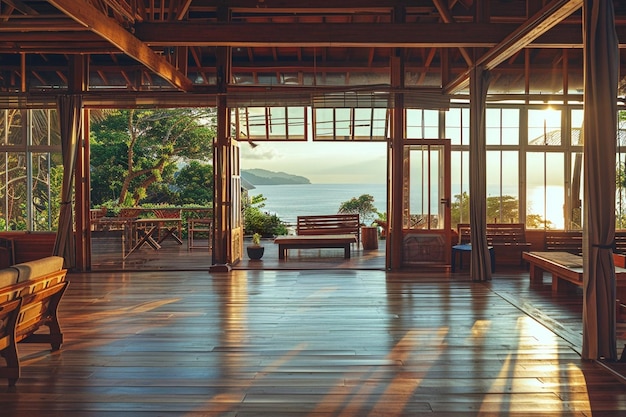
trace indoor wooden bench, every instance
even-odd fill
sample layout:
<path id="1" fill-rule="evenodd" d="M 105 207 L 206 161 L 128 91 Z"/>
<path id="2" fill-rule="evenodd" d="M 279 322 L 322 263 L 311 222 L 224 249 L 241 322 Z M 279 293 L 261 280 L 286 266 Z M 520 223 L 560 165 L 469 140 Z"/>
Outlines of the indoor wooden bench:
<path id="1" fill-rule="evenodd" d="M 311 249 L 334 248 L 344 248 L 344 258 L 349 259 L 351 244 L 356 243 L 357 239 L 354 234 L 338 234 L 336 235 L 312 235 L 280 236 L 276 237 L 274 241 L 279 247 L 279 259 L 285 259 L 287 256 L 287 251 L 290 249 Z"/>
<path id="2" fill-rule="evenodd" d="M 68 284 L 66 277 L 67 270 L 62 268 L 63 264 L 63 257 L 51 256 L 37 260 L 14 265 L 0 270 L 0 354 L 6 362 L 6 367 L 0 367 L 0 378 L 6 378 L 10 386 L 14 386 L 20 376 L 20 364 L 17 346 L 17 342 L 45 343 L 50 344 L 53 351 L 59 350 L 63 342 L 63 336 L 57 314 L 58 305 Z M 41 327 L 49 330 L 40 332 Z"/>
<path id="3" fill-rule="evenodd" d="M 531 243 L 526 241 L 525 224 L 521 223 L 488 223 L 486 226 L 486 236 L 488 246 L 493 247 L 498 257 L 498 262 L 522 265 L 522 252 L 529 250 Z M 465 245 L 470 243 L 470 224 L 466 223 L 460 223 L 456 226 L 459 238 L 459 245 Z"/>
<path id="4" fill-rule="evenodd" d="M 583 260 L 582 256 L 563 251 L 550 251 L 548 252 L 524 252 L 522 256 L 529 263 L 530 279 L 531 283 L 541 283 L 543 279 L 543 273 L 546 272 L 552 274 L 552 290 L 556 292 L 563 290 L 568 282 L 577 286 L 583 287 Z M 626 288 L 626 268 L 615 267 L 617 292 L 623 293 Z"/>

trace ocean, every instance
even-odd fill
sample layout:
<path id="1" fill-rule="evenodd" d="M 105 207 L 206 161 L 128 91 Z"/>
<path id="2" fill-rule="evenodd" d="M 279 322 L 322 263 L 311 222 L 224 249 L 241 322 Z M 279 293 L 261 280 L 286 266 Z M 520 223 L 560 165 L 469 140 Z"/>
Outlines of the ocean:
<path id="1" fill-rule="evenodd" d="M 296 223 L 297 215 L 313 215 L 336 214 L 341 204 L 346 201 L 364 194 L 368 194 L 374 196 L 374 206 L 382 213 L 386 212 L 386 189 L 385 184 L 299 184 L 297 185 L 259 185 L 254 189 L 249 191 L 249 196 L 255 196 L 261 194 L 266 198 L 265 205 L 262 210 L 276 215 L 284 222 L 292 225 Z"/>
<path id="2" fill-rule="evenodd" d="M 374 197 L 374 205 L 380 213 L 386 213 L 386 189 L 385 184 L 299 184 L 297 185 L 260 185 L 248 192 L 252 196 L 262 194 L 266 199 L 265 206 L 262 210 L 278 216 L 281 220 L 289 225 L 295 225 L 297 216 L 302 215 L 313 215 L 336 214 L 341 203 L 368 193 Z M 547 217 L 556 228 L 563 228 L 562 201 L 558 204 L 549 203 Z M 533 193 L 529 190 L 529 204 L 535 200 L 535 208 L 531 209 L 532 213 L 540 213 L 543 199 L 538 193 Z M 419 212 L 421 196 L 417 195 L 411 197 L 413 212 Z M 561 195 L 558 190 L 550 190 L 550 195 Z M 436 200 L 431 208 L 432 212 L 437 212 Z M 488 195 L 498 195 L 497 190 Z"/>

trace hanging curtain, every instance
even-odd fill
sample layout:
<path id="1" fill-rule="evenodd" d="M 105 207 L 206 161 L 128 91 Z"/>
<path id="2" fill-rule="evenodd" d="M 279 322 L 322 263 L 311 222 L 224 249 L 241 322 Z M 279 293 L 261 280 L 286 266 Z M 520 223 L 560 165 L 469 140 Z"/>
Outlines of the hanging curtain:
<path id="1" fill-rule="evenodd" d="M 63 165 L 63 178 L 60 209 L 57 234 L 53 254 L 64 257 L 64 268 L 74 268 L 76 265 L 75 242 L 72 205 L 73 185 L 73 179 L 78 147 L 78 141 L 82 128 L 82 97 L 78 95 L 60 95 L 58 98 L 57 107 L 60 123 L 61 142 Z"/>
<path id="2" fill-rule="evenodd" d="M 612 255 L 615 235 L 616 142 L 618 66 L 618 45 L 614 21 L 613 2 L 601 0 L 584 0 L 584 7 L 584 122 L 583 130 L 584 140 L 584 183 L 585 213 L 583 254 L 584 258 L 583 345 L 582 359 L 601 359 L 616 360 L 616 322 L 615 311 L 616 305 L 615 268 Z"/>
<path id="3" fill-rule="evenodd" d="M 487 281 L 491 280 L 490 256 L 487 243 L 486 234 L 486 140 L 485 106 L 490 76 L 489 72 L 482 67 L 474 67 L 470 76 L 470 144 L 469 148 L 470 164 L 470 176 L 469 180 L 470 198 L 470 242 L 472 246 L 470 272 L 470 276 L 473 281 Z"/>

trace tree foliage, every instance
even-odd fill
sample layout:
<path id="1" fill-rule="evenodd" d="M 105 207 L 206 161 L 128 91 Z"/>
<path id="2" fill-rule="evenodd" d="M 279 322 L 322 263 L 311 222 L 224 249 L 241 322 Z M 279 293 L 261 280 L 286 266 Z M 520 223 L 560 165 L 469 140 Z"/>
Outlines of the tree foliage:
<path id="1" fill-rule="evenodd" d="M 519 222 L 519 201 L 516 197 L 508 195 L 500 196 L 487 197 L 487 222 Z M 466 223 L 469 222 L 469 205 L 470 197 L 466 191 L 461 194 L 456 194 L 451 207 L 451 222 L 453 226 L 462 222 Z M 526 226 L 530 228 L 539 228 L 544 226 L 544 220 L 542 216 L 537 214 L 529 214 L 526 219 Z M 548 221 L 546 227 L 550 228 L 553 225 Z"/>
<path id="2" fill-rule="evenodd" d="M 368 194 L 364 194 L 358 197 L 354 197 L 347 201 L 342 202 L 338 210 L 338 213 L 350 214 L 348 213 L 359 214 L 359 219 L 362 224 L 371 224 L 375 215 L 380 214 L 374 205 L 374 197 Z"/>
<path id="3" fill-rule="evenodd" d="M 191 204 L 208 205 L 213 199 L 213 165 L 203 164 L 197 161 L 191 161 L 188 165 L 182 168 L 176 177 L 175 183 L 178 189 L 179 197 L 178 195 L 179 204 Z"/>
<path id="4" fill-rule="evenodd" d="M 142 201 L 158 202 L 164 198 L 172 199 L 172 186 L 175 182 L 175 177 L 180 165 L 193 160 L 207 164 L 212 160 L 212 142 L 215 135 L 214 126 L 214 109 L 180 108 L 178 109 L 120 110 L 111 111 L 104 119 L 93 124 L 91 129 L 92 181 L 92 201 L 96 204 L 115 199 L 119 205 L 136 206 Z"/>
<path id="5" fill-rule="evenodd" d="M 266 198 L 261 194 L 251 197 L 251 200 L 244 204 L 243 210 L 244 212 L 244 233 L 248 235 L 257 233 L 263 236 L 268 237 L 287 234 L 287 228 L 277 215 L 266 212 L 262 210 L 265 205 Z"/>

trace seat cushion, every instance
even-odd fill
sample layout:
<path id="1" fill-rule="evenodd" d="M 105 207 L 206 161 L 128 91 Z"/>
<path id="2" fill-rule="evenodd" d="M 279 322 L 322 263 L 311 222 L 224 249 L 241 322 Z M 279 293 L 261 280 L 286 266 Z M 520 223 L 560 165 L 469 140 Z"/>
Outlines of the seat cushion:
<path id="1" fill-rule="evenodd" d="M 19 272 L 18 282 L 22 282 L 27 280 L 34 279 L 59 271 L 63 268 L 64 257 L 51 256 L 11 266 Z"/>
<path id="2" fill-rule="evenodd" d="M 8 267 L 10 268 L 5 268 L 0 270 L 0 289 L 7 286 L 16 284 L 18 281 L 18 271 L 14 268 Z"/>

